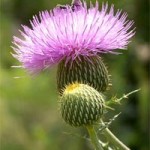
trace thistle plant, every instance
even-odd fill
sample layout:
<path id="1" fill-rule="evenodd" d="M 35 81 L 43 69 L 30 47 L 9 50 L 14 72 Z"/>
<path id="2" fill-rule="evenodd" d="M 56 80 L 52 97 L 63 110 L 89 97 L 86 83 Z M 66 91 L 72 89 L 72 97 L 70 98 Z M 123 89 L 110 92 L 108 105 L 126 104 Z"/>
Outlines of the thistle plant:
<path id="1" fill-rule="evenodd" d="M 99 4 L 97 0 L 94 6 L 91 2 L 89 9 L 86 2 L 87 1 L 73 0 L 71 5 L 57 5 L 53 10 L 40 12 L 38 16 L 34 16 L 31 22 L 31 28 L 24 25 L 22 25 L 24 31 L 20 31 L 23 38 L 18 37 L 14 37 L 13 44 L 14 44 L 13 48 L 15 52 L 13 56 L 21 62 L 23 68 L 25 68 L 31 74 L 36 74 L 47 68 L 50 68 L 58 63 L 57 76 L 57 84 L 61 115 L 65 122 L 70 125 L 76 127 L 81 126 L 86 127 L 92 142 L 96 150 L 111 149 L 129 150 L 129 148 L 122 143 L 108 128 L 108 124 L 103 121 L 106 112 L 109 113 L 109 109 L 113 109 L 113 105 L 118 103 L 129 95 L 137 91 L 131 92 L 119 99 L 117 98 L 112 98 L 109 102 L 105 96 L 105 94 L 110 84 L 110 76 L 106 66 L 102 58 L 102 53 L 119 54 L 115 49 L 126 49 L 130 39 L 135 33 L 133 27 L 133 21 L 127 20 L 127 13 L 123 13 L 119 9 L 115 14 L 114 9 L 114 5 L 108 8 L 108 4 L 102 4 L 101 9 L 99 9 Z M 95 126 L 101 127 L 101 131 L 106 138 L 107 141 L 102 141 L 95 130 Z"/>

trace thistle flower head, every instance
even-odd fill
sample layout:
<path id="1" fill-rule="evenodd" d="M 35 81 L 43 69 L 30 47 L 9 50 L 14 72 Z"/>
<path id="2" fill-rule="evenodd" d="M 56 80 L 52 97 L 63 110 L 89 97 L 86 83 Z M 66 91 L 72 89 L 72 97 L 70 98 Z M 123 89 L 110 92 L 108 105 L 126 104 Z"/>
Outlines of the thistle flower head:
<path id="1" fill-rule="evenodd" d="M 104 100 L 102 94 L 97 91 L 93 88 L 85 84 L 73 83 L 68 85 L 67 85 L 64 91 L 60 101 L 61 103 L 60 109 L 63 119 L 69 124 L 73 126 L 78 126 L 89 125 L 93 124 L 102 116 L 104 108 L 103 103 L 104 105 Z"/>
<path id="2" fill-rule="evenodd" d="M 23 38 L 19 37 L 15 37 L 13 42 L 15 46 L 13 48 L 16 53 L 12 55 L 16 58 L 21 62 L 23 67 L 27 69 L 29 72 L 34 73 L 38 72 L 48 67 L 50 67 L 60 62 L 64 58 L 66 58 L 66 62 L 74 60 L 77 56 L 86 56 L 97 55 L 101 53 L 115 53 L 115 49 L 125 49 L 128 43 L 130 38 L 134 35 L 134 31 L 130 29 L 134 22 L 127 20 L 127 13 L 122 13 L 119 9 L 115 14 L 113 4 L 109 10 L 108 8 L 108 4 L 103 4 L 100 10 L 98 2 L 94 5 L 91 4 L 88 9 L 86 2 L 75 1 L 79 3 L 73 5 L 73 7 L 67 5 L 63 8 L 59 7 L 54 8 L 53 10 L 40 12 L 38 16 L 34 16 L 32 21 L 30 21 L 32 27 L 22 26 L 24 31 L 20 31 Z"/>
<path id="3" fill-rule="evenodd" d="M 110 82 L 109 77 L 109 75 L 106 67 L 102 60 L 99 56 L 90 56 L 89 58 L 87 57 L 81 56 L 77 58 L 70 64 L 70 63 L 65 64 L 65 59 L 60 62 L 58 66 L 57 75 L 57 87 L 60 94 L 62 93 L 62 89 L 64 89 L 66 85 L 76 82 L 84 84 L 87 84 L 94 88 L 98 91 L 100 92 L 104 92 L 108 87 Z"/>

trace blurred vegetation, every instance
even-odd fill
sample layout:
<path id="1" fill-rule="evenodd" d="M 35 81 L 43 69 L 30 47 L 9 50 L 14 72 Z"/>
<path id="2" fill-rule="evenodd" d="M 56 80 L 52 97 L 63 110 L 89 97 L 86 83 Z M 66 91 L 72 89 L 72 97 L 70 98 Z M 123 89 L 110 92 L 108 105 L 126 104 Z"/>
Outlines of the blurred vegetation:
<path id="1" fill-rule="evenodd" d="M 70 0 L 58 0 L 54 1 L 50 0 L 1 0 L 0 3 L 0 149 L 3 150 L 86 150 L 90 150 L 90 143 L 82 138 L 87 135 L 83 128 L 72 128 L 64 123 L 60 116 L 58 108 L 58 100 L 56 86 L 56 66 L 51 70 L 42 73 L 36 77 L 31 77 L 22 69 L 16 69 L 10 67 L 19 64 L 11 55 L 12 50 L 11 45 L 13 35 L 19 35 L 18 29 L 21 29 L 21 24 L 29 25 L 29 20 L 40 11 L 52 9 L 54 7 L 58 4 L 63 4 L 70 3 Z M 114 3 L 116 9 L 121 9 L 129 13 L 129 19 L 135 20 L 136 34 L 132 40 L 127 51 L 123 51 L 123 55 L 118 56 L 109 54 L 103 56 L 106 63 L 108 65 L 109 71 L 112 76 L 112 81 L 113 85 L 109 92 L 106 93 L 109 98 L 112 95 L 122 96 L 122 94 L 140 88 L 140 92 L 130 96 L 129 99 L 124 101 L 122 105 L 117 106 L 115 111 L 110 112 L 107 116 L 108 119 L 112 117 L 116 113 L 123 112 L 120 116 L 111 126 L 112 131 L 133 150 L 148 150 L 148 133 L 149 129 L 148 122 L 148 117 L 149 79 L 149 63 L 150 59 L 149 44 L 149 5 L 148 0 L 124 0 L 120 1 L 116 0 L 110 0 L 109 4 Z"/>

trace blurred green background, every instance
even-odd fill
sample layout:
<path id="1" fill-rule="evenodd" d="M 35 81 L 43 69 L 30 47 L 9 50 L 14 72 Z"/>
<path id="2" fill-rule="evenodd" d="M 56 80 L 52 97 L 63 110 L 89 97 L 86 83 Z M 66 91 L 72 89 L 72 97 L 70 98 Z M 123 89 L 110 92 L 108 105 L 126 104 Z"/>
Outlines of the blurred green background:
<path id="1" fill-rule="evenodd" d="M 63 4 L 70 3 L 70 0 L 0 0 L 0 79 L 0 149 L 3 150 L 92 150 L 91 146 L 88 141 L 82 138 L 87 135 L 86 131 L 82 128 L 73 128 L 65 124 L 63 120 L 61 119 L 58 108 L 58 96 L 56 88 L 56 67 L 52 68 L 52 70 L 46 71 L 35 77 L 30 76 L 22 69 L 11 68 L 11 66 L 20 64 L 11 56 L 12 51 L 11 44 L 13 34 L 14 35 L 20 35 L 17 29 L 21 29 L 21 24 L 29 25 L 29 21 L 33 15 L 38 14 L 39 11 L 52 9 L 54 7 L 58 4 Z M 111 111 L 107 115 L 107 120 L 117 113 L 122 112 L 122 113 L 116 121 L 110 127 L 113 132 L 133 150 L 148 150 L 148 134 L 149 130 L 148 123 L 148 105 L 149 89 L 148 85 L 149 79 L 149 72 L 148 70 L 150 57 L 149 46 L 149 5 L 148 0 L 108 0 L 109 4 L 114 3 L 116 9 L 122 9 L 128 13 L 128 18 L 135 20 L 136 32 L 137 32 L 129 46 L 127 51 L 123 51 L 123 54 L 118 56 L 109 54 L 103 56 L 112 77 L 113 87 L 106 93 L 109 98 L 112 95 L 122 96 L 123 93 L 126 93 L 136 89 L 141 88 L 139 92 L 130 96 L 129 99 L 124 101 L 122 105 L 116 106 L 116 111 Z M 93 4 L 96 0 L 92 0 Z"/>

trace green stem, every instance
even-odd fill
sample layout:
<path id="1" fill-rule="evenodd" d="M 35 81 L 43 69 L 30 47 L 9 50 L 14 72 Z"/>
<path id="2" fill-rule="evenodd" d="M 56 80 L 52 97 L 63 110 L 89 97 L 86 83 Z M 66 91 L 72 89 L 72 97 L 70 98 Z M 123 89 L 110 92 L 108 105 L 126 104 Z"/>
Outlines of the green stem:
<path id="1" fill-rule="evenodd" d="M 95 147 L 95 150 L 103 150 L 103 149 L 100 143 L 96 133 L 93 126 L 91 125 L 89 125 L 85 127 L 87 128 L 87 129 L 92 142 L 94 147 Z"/>
<path id="2" fill-rule="evenodd" d="M 118 150 L 130 150 L 130 148 L 129 148 L 118 139 L 108 128 L 104 128 L 106 129 L 103 129 L 104 136 L 106 137 L 108 141 L 109 141 L 117 147 L 120 149 Z M 105 124 L 101 121 L 103 125 Z"/>

